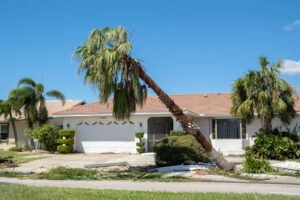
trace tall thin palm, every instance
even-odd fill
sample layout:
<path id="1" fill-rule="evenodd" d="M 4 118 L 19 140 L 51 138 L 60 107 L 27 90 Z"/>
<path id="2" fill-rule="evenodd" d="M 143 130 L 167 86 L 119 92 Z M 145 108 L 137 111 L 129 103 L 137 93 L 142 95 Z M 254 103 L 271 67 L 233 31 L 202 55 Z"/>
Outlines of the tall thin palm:
<path id="1" fill-rule="evenodd" d="M 80 73 L 84 74 L 85 82 L 94 86 L 99 90 L 99 98 L 101 102 L 107 102 L 109 97 L 113 96 L 113 114 L 115 118 L 120 119 L 129 118 L 131 113 L 136 111 L 136 105 L 142 106 L 145 101 L 147 92 L 146 89 L 145 84 L 149 86 L 157 95 L 160 100 L 161 100 L 180 123 L 183 129 L 187 132 L 194 135 L 197 140 L 210 155 L 217 165 L 223 169 L 228 170 L 233 168 L 233 164 L 226 161 L 221 154 L 214 150 L 210 142 L 200 133 L 192 119 L 186 116 L 181 109 L 147 74 L 139 61 L 132 58 L 130 53 L 132 48 L 131 44 L 128 40 L 127 34 L 124 28 L 120 27 L 115 29 L 106 28 L 100 29 L 94 29 L 90 34 L 86 42 L 75 50 L 75 55 L 80 63 L 78 69 Z"/>
<path id="2" fill-rule="evenodd" d="M 45 95 L 51 97 L 61 100 L 63 105 L 65 102 L 65 97 L 61 92 L 57 90 L 53 90 L 49 91 L 44 94 L 44 85 L 41 83 L 37 83 L 30 78 L 23 78 L 18 82 L 17 89 L 13 90 L 11 95 L 14 100 L 15 100 L 17 105 L 20 107 L 24 108 L 25 117 L 27 118 L 29 128 L 32 128 L 34 123 L 38 122 L 40 126 L 48 122 L 48 111 L 46 107 Z"/>
<path id="3" fill-rule="evenodd" d="M 294 98 L 295 90 L 286 80 L 279 78 L 280 68 L 283 62 L 279 61 L 274 64 L 270 64 L 266 57 L 259 57 L 260 71 L 250 71 L 244 76 L 236 80 L 233 87 L 232 100 L 232 114 L 239 117 L 246 119 L 246 121 L 251 122 L 255 117 L 255 112 L 262 120 L 263 128 L 269 132 L 272 128 L 272 120 L 276 115 L 284 124 L 289 124 L 291 120 L 295 117 L 296 112 L 294 109 Z"/>

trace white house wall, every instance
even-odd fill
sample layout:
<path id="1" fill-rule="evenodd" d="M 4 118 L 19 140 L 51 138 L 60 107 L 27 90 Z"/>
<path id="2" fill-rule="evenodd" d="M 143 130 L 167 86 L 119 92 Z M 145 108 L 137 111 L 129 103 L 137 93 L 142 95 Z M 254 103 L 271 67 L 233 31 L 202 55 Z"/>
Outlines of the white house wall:
<path id="1" fill-rule="evenodd" d="M 211 131 L 211 119 L 209 118 L 193 118 L 193 119 L 196 124 L 200 129 L 200 132 L 208 139 L 210 139 Z"/>
<path id="2" fill-rule="evenodd" d="M 119 152 L 136 153 L 136 143 L 134 133 L 140 131 L 144 132 L 144 139 L 142 140 L 147 140 L 148 119 L 152 117 L 170 117 L 170 115 L 141 115 L 139 116 L 132 116 L 130 121 L 134 122 L 134 128 L 127 133 L 126 140 L 120 141 L 120 135 L 114 133 L 109 139 L 107 138 L 102 142 L 99 140 L 101 139 L 99 136 L 97 144 L 91 141 L 84 143 L 86 151 L 79 146 L 83 144 L 76 143 L 76 135 L 75 138 L 75 150 L 81 152 L 83 151 L 87 153 L 94 153 L 115 152 Z M 74 129 L 78 131 L 83 131 L 78 128 L 78 124 L 86 122 L 90 124 L 91 123 L 97 122 L 101 121 L 106 123 L 110 121 L 115 122 L 113 121 L 117 121 L 110 116 L 104 117 L 97 116 L 93 117 L 88 117 L 83 116 L 79 117 L 63 117 L 63 125 L 65 129 L 69 128 Z M 180 125 L 172 116 L 173 120 L 173 130 L 182 130 Z M 89 131 L 89 125 L 84 127 Z M 90 131 L 96 132 L 91 127 Z M 98 145 L 101 145 L 101 148 L 97 148 Z M 147 148 L 146 141 L 145 143 L 145 147 Z M 120 134 L 122 131 L 120 128 Z M 80 140 L 84 140 L 82 137 Z M 128 140 L 129 137 L 132 140 Z M 112 147 L 116 147 L 113 150 Z M 82 134 L 80 133 L 74 133 L 77 134 Z"/>

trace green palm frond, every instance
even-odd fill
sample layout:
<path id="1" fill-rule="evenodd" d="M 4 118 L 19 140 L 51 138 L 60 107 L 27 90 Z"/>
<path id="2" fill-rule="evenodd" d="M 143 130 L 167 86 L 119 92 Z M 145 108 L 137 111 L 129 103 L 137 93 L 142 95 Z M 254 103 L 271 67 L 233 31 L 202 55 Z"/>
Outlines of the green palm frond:
<path id="1" fill-rule="evenodd" d="M 61 100 L 63 105 L 65 104 L 66 99 L 63 93 L 57 90 L 52 90 L 50 91 L 49 91 L 45 94 L 48 96 L 53 97 L 59 100 Z"/>
<path id="2" fill-rule="evenodd" d="M 140 80 L 136 63 L 127 61 L 126 59 L 130 54 L 132 47 L 130 42 L 129 42 L 126 30 L 122 27 L 114 29 L 105 28 L 101 29 L 95 29 L 90 33 L 86 42 L 82 45 L 76 48 L 74 55 L 74 57 L 79 61 L 78 72 L 83 75 L 85 83 L 91 85 L 99 90 L 99 101 L 106 103 L 109 98 L 113 97 L 113 113 L 116 119 L 122 119 L 129 118 L 131 113 L 136 111 L 137 106 L 143 106 L 144 103 L 147 96 L 147 90 L 144 84 Z"/>
<path id="3" fill-rule="evenodd" d="M 26 77 L 21 79 L 18 81 L 17 87 L 20 87 L 22 85 L 33 87 L 37 86 L 36 85 L 35 81 L 34 81 L 30 78 Z"/>
<path id="4" fill-rule="evenodd" d="M 276 62 L 275 64 L 271 64 L 266 57 L 260 57 L 259 61 L 261 69 L 260 71 L 250 71 L 244 76 L 235 81 L 233 88 L 231 97 L 232 103 L 231 113 L 235 116 L 237 116 L 247 120 L 249 123 L 254 117 L 254 111 L 260 117 L 270 120 L 276 116 L 276 115 L 280 118 L 282 122 L 288 124 L 295 117 L 294 102 L 294 98 L 295 90 L 286 80 L 279 78 L 280 69 L 282 65 L 281 61 Z"/>

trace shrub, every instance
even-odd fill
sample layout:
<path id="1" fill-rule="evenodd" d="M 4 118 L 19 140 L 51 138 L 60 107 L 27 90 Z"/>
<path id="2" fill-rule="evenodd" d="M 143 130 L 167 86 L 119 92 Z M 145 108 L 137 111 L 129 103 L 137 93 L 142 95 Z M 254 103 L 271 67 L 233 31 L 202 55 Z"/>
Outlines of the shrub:
<path id="1" fill-rule="evenodd" d="M 135 135 L 136 138 L 140 139 L 144 137 L 144 132 L 136 132 Z"/>
<path id="2" fill-rule="evenodd" d="M 139 147 L 144 147 L 145 146 L 145 142 L 138 142 L 135 144 Z"/>
<path id="3" fill-rule="evenodd" d="M 247 155 L 246 159 L 243 164 L 243 170 L 248 173 L 268 173 L 273 171 L 271 166 L 269 162 L 265 160 L 257 160 L 252 158 L 248 156 Z"/>
<path id="4" fill-rule="evenodd" d="M 58 130 L 54 127 L 46 124 L 41 127 L 33 129 L 27 129 L 25 132 L 25 134 L 29 137 L 33 139 L 37 139 L 40 143 L 44 144 L 47 151 L 55 151 L 57 146 L 56 141 L 56 140 L 58 137 Z"/>
<path id="5" fill-rule="evenodd" d="M 145 152 L 145 144 L 142 140 L 143 136 L 144 136 L 144 132 L 136 132 L 135 135 L 136 138 L 138 138 L 139 142 L 136 143 L 137 149 L 136 149 L 139 154 L 140 152 L 140 154 Z"/>
<path id="6" fill-rule="evenodd" d="M 258 133 L 253 146 L 247 149 L 247 154 L 248 154 L 256 158 L 269 159 L 283 160 L 286 159 L 296 159 L 300 158 L 300 145 L 299 138 L 292 134 L 288 134 L 284 132 L 280 132 L 277 130 L 275 130 L 270 133 L 267 133 L 263 131 L 261 131 Z"/>
<path id="7" fill-rule="evenodd" d="M 73 147 L 69 146 L 67 146 L 59 145 L 61 146 L 57 146 L 57 150 L 60 154 L 61 153 L 65 154 L 73 152 Z"/>
<path id="8" fill-rule="evenodd" d="M 196 162 L 205 162 L 209 161 L 207 154 L 205 152 L 202 147 L 196 140 L 192 135 L 185 135 L 183 136 L 169 136 L 171 137 L 161 139 L 160 141 L 153 146 L 153 151 L 156 153 L 155 158 L 156 163 L 158 166 L 162 166 L 175 165 L 181 164 L 185 161 L 190 160 L 192 160 Z"/>
<path id="9" fill-rule="evenodd" d="M 172 130 L 171 132 L 170 130 L 170 136 L 182 136 L 187 134 L 183 131 L 176 131 Z"/>
<path id="10" fill-rule="evenodd" d="M 69 153 L 73 152 L 73 148 L 74 140 L 75 131 L 73 130 L 67 129 L 69 130 L 59 130 L 58 134 L 61 138 L 55 141 L 59 144 L 61 145 L 57 146 L 57 151 L 61 153 Z"/>
<path id="11" fill-rule="evenodd" d="M 73 145 L 74 143 L 74 139 L 73 138 L 70 138 L 66 139 L 57 139 L 56 142 L 58 144 L 65 144 L 69 146 Z"/>
<path id="12" fill-rule="evenodd" d="M 140 154 L 145 152 L 145 148 L 143 147 L 139 147 L 138 149 L 137 147 L 137 152 L 140 153 Z"/>
<path id="13" fill-rule="evenodd" d="M 58 134 L 60 135 L 58 136 L 65 137 L 74 137 L 75 135 L 75 131 L 72 129 L 62 129 L 64 130 L 59 130 Z"/>

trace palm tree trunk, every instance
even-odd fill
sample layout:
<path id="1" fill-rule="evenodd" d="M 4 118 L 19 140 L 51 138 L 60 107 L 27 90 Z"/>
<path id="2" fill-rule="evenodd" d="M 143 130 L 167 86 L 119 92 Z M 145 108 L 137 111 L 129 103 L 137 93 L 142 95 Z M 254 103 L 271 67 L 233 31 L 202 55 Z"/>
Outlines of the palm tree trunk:
<path id="1" fill-rule="evenodd" d="M 15 119 L 13 117 L 11 111 L 10 114 L 10 121 L 12 126 L 15 142 L 16 146 L 18 143 L 18 138 L 17 131 L 15 123 Z"/>
<path id="2" fill-rule="evenodd" d="M 180 107 L 174 102 L 172 98 L 165 93 L 152 79 L 143 69 L 142 65 L 140 63 L 129 56 L 125 57 L 126 62 L 130 63 L 130 66 L 139 68 L 138 69 L 139 77 L 157 94 L 158 98 L 162 101 L 177 120 L 181 125 L 184 131 L 185 131 L 190 134 L 192 134 L 210 156 L 213 161 L 222 169 L 228 171 L 226 170 L 231 170 L 234 168 L 234 164 L 229 162 L 225 159 L 224 158 L 222 154 L 218 152 L 213 148 L 211 144 L 196 127 L 196 125 L 192 119 L 185 115 Z"/>
<path id="3" fill-rule="evenodd" d="M 268 133 L 271 133 L 272 129 L 272 118 L 268 117 L 263 117 L 262 120 L 262 126 L 264 130 Z"/>

